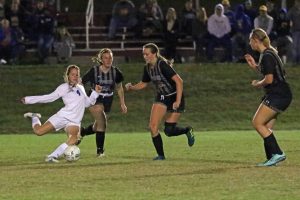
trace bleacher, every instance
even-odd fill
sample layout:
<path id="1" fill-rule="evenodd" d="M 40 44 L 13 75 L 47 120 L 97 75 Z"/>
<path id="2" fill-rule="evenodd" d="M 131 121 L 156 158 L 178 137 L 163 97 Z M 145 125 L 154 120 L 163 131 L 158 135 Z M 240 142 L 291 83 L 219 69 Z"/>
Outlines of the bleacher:
<path id="1" fill-rule="evenodd" d="M 75 56 L 94 56 L 100 49 L 105 48 L 111 48 L 115 56 L 124 57 L 127 61 L 134 60 L 141 56 L 142 48 L 143 45 L 150 42 L 156 43 L 161 49 L 163 52 L 164 43 L 161 34 L 155 33 L 149 37 L 143 37 L 138 39 L 134 36 L 133 32 L 127 31 L 124 29 L 119 30 L 114 40 L 107 40 L 108 26 L 94 26 L 90 27 L 89 32 L 89 48 L 87 48 L 86 43 L 86 31 L 85 27 L 81 26 L 73 27 L 68 27 L 69 31 L 72 35 L 76 45 L 76 49 L 74 49 L 73 54 Z M 194 56 L 195 46 L 191 38 L 179 39 L 177 50 L 179 54 L 184 57 Z"/>

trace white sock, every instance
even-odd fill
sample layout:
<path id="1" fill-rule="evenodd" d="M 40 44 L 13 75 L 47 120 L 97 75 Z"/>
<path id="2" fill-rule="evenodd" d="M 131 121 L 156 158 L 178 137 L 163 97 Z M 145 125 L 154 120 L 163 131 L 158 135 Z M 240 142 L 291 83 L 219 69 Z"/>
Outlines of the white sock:
<path id="1" fill-rule="evenodd" d="M 38 117 L 32 117 L 32 128 L 34 128 L 34 126 L 38 124 L 39 125 L 41 125 L 41 123 Z"/>
<path id="2" fill-rule="evenodd" d="M 49 157 L 53 157 L 58 158 L 63 155 L 63 154 L 65 150 L 68 146 L 66 143 L 63 143 L 55 149 L 50 155 L 47 156 Z"/>

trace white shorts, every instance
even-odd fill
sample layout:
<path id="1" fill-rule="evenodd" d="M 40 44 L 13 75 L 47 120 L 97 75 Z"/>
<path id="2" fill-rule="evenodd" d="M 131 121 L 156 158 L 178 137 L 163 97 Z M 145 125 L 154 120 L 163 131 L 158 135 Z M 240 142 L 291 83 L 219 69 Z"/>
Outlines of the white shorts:
<path id="1" fill-rule="evenodd" d="M 58 131 L 63 128 L 65 129 L 69 126 L 76 126 L 80 127 L 81 125 L 81 123 L 78 123 L 72 122 L 65 118 L 57 115 L 58 114 L 56 114 L 52 116 L 46 121 L 49 121 L 54 127 L 56 131 Z"/>

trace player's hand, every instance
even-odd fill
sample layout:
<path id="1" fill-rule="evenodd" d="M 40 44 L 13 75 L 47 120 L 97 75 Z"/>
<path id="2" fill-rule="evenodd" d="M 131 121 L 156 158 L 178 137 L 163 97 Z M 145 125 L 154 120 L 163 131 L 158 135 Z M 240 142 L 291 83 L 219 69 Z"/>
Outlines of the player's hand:
<path id="1" fill-rule="evenodd" d="M 101 86 L 97 84 L 95 87 L 95 91 L 98 93 L 100 93 L 102 91 L 102 87 Z"/>
<path id="2" fill-rule="evenodd" d="M 21 102 L 21 103 L 25 104 L 25 97 L 24 97 L 20 100 Z"/>
<path id="3" fill-rule="evenodd" d="M 121 112 L 125 114 L 127 113 L 127 106 L 125 104 L 121 104 Z"/>
<path id="4" fill-rule="evenodd" d="M 251 85 L 258 88 L 261 86 L 257 83 L 259 83 L 259 80 L 252 80 Z"/>
<path id="5" fill-rule="evenodd" d="M 127 91 L 131 90 L 132 84 L 133 83 L 127 83 L 126 85 L 125 83 L 125 88 Z"/>
<path id="6" fill-rule="evenodd" d="M 256 63 L 254 59 L 250 54 L 246 54 L 245 56 L 244 54 L 244 57 L 250 67 L 254 69 L 256 68 Z"/>
<path id="7" fill-rule="evenodd" d="M 180 102 L 175 101 L 173 104 L 173 110 L 177 110 L 179 108 L 180 104 Z"/>

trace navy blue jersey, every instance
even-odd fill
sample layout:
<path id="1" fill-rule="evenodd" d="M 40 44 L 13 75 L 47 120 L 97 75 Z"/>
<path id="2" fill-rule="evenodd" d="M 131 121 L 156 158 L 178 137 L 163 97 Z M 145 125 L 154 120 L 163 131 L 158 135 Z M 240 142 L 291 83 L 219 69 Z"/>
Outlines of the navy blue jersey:
<path id="1" fill-rule="evenodd" d="M 274 74 L 273 75 L 273 82 L 270 84 L 265 86 L 264 88 L 267 94 L 277 94 L 285 96 L 287 93 L 291 93 L 285 77 L 285 72 L 283 68 L 283 64 L 281 60 L 277 54 L 272 50 L 270 49 L 266 49 L 260 56 L 259 67 L 260 68 L 258 68 L 262 75 Z"/>
<path id="2" fill-rule="evenodd" d="M 177 74 L 175 70 L 165 61 L 159 58 L 157 62 L 154 66 L 150 66 L 149 64 L 144 67 L 144 71 L 142 79 L 142 82 L 148 82 L 152 81 L 152 82 L 155 86 L 157 94 L 166 95 L 176 92 L 176 84 L 172 79 L 173 76 Z"/>
<path id="3" fill-rule="evenodd" d="M 111 93 L 114 91 L 115 87 L 116 84 L 121 83 L 124 79 L 122 72 L 116 67 L 112 66 L 108 72 L 106 73 L 103 72 L 99 66 L 93 66 L 82 78 L 82 83 L 85 84 L 88 82 L 90 82 L 92 88 L 94 88 L 96 84 L 99 84 L 102 88 L 101 93 Z"/>

